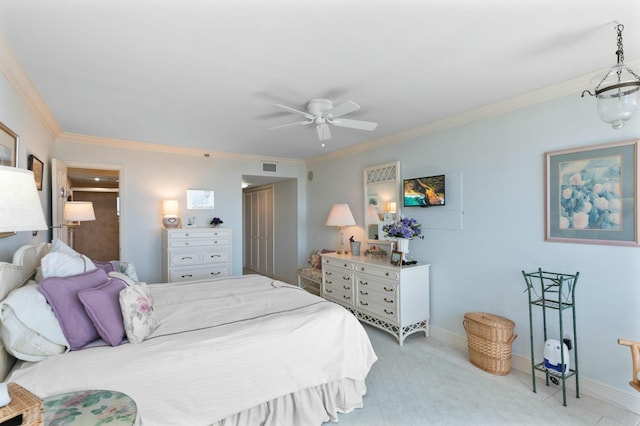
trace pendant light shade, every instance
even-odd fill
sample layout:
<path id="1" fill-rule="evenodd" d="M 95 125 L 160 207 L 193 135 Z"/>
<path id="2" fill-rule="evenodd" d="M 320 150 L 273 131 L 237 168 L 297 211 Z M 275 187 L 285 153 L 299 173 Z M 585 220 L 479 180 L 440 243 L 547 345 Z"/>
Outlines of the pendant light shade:
<path id="1" fill-rule="evenodd" d="M 633 118 L 638 107 L 640 91 L 640 77 L 637 72 L 624 64 L 624 57 L 622 37 L 623 25 L 617 24 L 616 28 L 617 34 L 617 64 L 610 68 L 603 76 L 599 76 L 594 79 L 597 83 L 593 93 L 587 89 L 582 94 L 583 98 L 585 93 L 597 98 L 597 109 L 600 119 L 604 122 L 611 125 L 615 129 L 621 129 L 627 121 Z"/>

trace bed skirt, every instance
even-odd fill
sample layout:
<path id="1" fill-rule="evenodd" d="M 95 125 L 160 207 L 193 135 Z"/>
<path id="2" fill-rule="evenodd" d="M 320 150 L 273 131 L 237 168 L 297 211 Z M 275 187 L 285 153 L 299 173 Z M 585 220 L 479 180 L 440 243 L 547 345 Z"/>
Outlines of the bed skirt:
<path id="1" fill-rule="evenodd" d="M 348 379 L 343 379 L 276 398 L 213 423 L 214 426 L 252 426 L 257 425 L 270 426 L 281 425 L 318 426 L 327 421 L 338 423 L 338 413 L 349 413 L 355 409 L 363 407 L 363 397 L 367 391 L 364 381 Z"/>

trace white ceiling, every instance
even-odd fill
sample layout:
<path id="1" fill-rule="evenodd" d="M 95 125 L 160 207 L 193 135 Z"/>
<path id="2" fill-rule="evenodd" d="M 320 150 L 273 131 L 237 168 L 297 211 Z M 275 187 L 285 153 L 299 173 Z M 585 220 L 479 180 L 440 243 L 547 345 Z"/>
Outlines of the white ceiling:
<path id="1" fill-rule="evenodd" d="M 640 0 L 323 0 L 1 0 L 0 5 L 0 32 L 64 132 L 225 152 L 306 159 L 376 139 L 387 138 L 402 131 L 595 72 L 615 64 L 616 36 L 613 21 L 625 23 L 624 40 L 626 61 L 640 58 Z M 379 122 L 374 132 L 332 127 L 333 137 L 323 149 L 312 126 L 296 126 L 269 131 L 269 127 L 296 121 L 303 117 L 272 106 L 279 102 L 301 110 L 311 98 L 328 98 L 336 103 L 351 99 L 363 107 L 346 118 Z"/>

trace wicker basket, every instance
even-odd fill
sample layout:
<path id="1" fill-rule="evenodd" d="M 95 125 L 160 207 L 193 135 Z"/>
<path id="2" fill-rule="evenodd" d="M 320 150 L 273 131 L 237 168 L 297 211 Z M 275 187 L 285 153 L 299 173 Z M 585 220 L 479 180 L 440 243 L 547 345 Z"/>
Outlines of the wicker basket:
<path id="1" fill-rule="evenodd" d="M 491 314 L 479 312 L 473 312 L 464 314 L 463 326 L 467 332 L 470 362 L 474 365 L 490 373 L 497 375 L 507 375 L 510 371 L 511 365 L 512 343 L 518 335 L 514 335 L 515 323 L 506 318 Z"/>
<path id="2" fill-rule="evenodd" d="M 22 415 L 21 426 L 40 426 L 44 425 L 43 414 L 43 401 L 32 393 L 15 383 L 9 383 L 8 388 L 11 399 L 10 404 L 0 408 L 0 423 L 17 418 Z"/>

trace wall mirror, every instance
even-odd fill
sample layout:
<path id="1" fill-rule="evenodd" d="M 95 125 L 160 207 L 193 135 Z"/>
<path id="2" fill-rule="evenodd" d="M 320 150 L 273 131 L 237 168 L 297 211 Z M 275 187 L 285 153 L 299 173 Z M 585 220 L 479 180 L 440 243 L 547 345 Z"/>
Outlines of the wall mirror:
<path id="1" fill-rule="evenodd" d="M 390 242 L 389 238 L 384 236 L 382 229 L 383 226 L 396 220 L 401 216 L 401 207 L 400 196 L 401 192 L 400 169 L 400 162 L 396 161 L 366 168 L 363 170 L 364 194 L 364 211 L 365 215 L 364 219 L 367 242 L 370 243 Z"/>
<path id="2" fill-rule="evenodd" d="M 187 191 L 187 209 L 191 210 L 214 209 L 214 190 L 199 190 L 191 189 Z"/>

